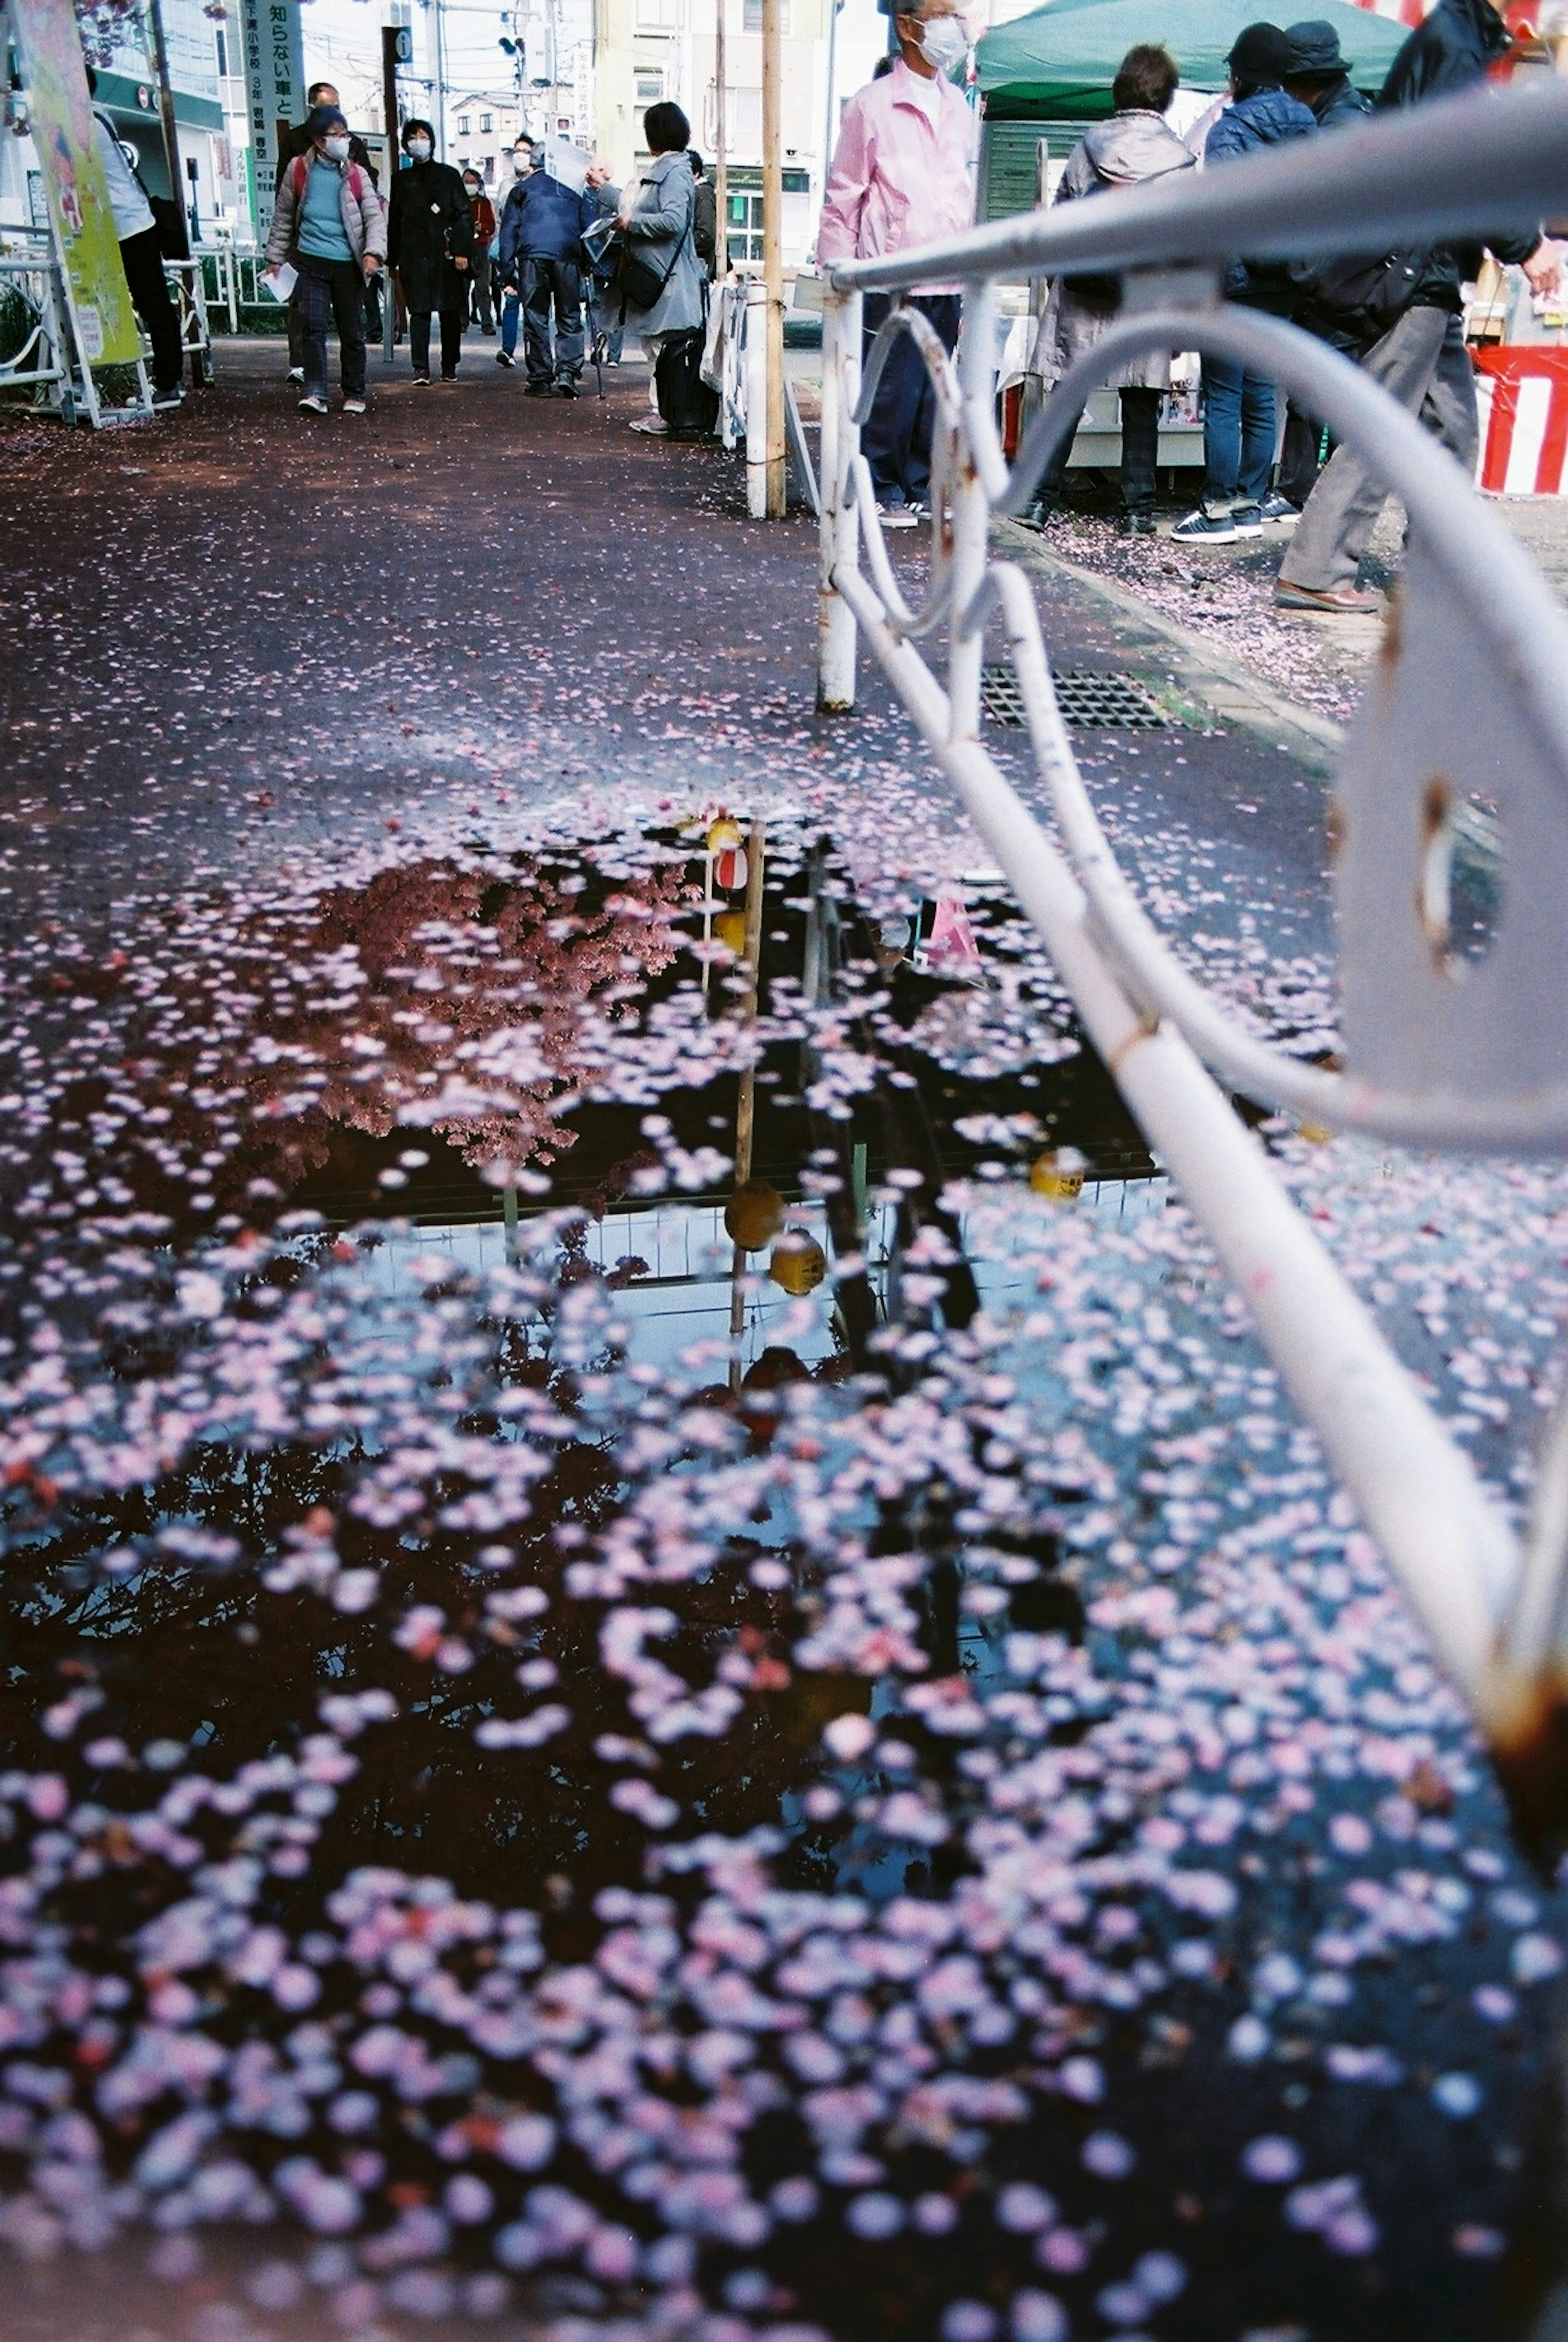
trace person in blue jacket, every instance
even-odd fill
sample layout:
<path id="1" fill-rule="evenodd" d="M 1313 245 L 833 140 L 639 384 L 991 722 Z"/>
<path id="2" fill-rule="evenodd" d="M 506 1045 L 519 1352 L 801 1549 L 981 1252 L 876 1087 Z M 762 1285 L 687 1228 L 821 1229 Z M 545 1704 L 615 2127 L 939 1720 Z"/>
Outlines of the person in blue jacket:
<path id="1" fill-rule="evenodd" d="M 597 215 L 597 204 L 540 168 L 536 149 L 534 167 L 517 179 L 506 196 L 500 230 L 500 273 L 509 301 L 521 290 L 528 395 L 576 398 L 585 350 L 582 292 L 582 235 L 584 225 Z"/>
<path id="2" fill-rule="evenodd" d="M 1275 387 L 1272 380 L 1233 361 L 1205 355 L 1203 362 L 1205 474 L 1201 505 L 1172 531 L 1176 541 L 1222 543 L 1261 534 L 1266 517 L 1279 517 L 1270 488 L 1276 435 Z M 1203 152 L 1206 165 L 1318 132 L 1312 109 L 1281 85 L 1294 64 L 1292 45 L 1283 29 L 1265 21 L 1248 25 L 1237 37 L 1227 58 L 1233 101 L 1209 131 Z M 1285 316 L 1293 305 L 1293 287 L 1283 263 L 1237 261 L 1227 269 L 1223 292 L 1231 301 Z"/>

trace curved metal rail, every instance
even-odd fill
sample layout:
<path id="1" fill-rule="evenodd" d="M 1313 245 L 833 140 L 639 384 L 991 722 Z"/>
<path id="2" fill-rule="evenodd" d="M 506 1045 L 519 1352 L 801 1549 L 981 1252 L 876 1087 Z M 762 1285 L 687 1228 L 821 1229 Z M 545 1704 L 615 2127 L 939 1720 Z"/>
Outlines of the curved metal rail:
<path id="1" fill-rule="evenodd" d="M 1375 382 L 1292 325 L 1217 302 L 1218 264 L 1236 248 L 1268 256 L 1479 235 L 1568 208 L 1568 93 L 1559 89 L 1454 101 L 1336 136 L 1330 175 L 1313 142 L 1181 184 L 1134 190 L 833 273 L 825 308 L 819 706 L 852 706 L 857 636 L 872 647 L 1053 956 L 1089 1034 L 1245 1300 L 1285 1383 L 1361 1507 L 1446 1668 L 1487 1735 L 1531 1835 L 1568 1822 L 1568 1397 L 1543 1444 L 1534 1507 L 1522 1540 L 1303 1217 L 1217 1082 L 1313 1121 L 1399 1144 L 1481 1153 L 1568 1155 L 1568 957 L 1561 947 L 1561 906 L 1568 898 L 1568 616 L 1453 461 Z M 1347 1070 L 1306 1065 L 1269 1044 L 1201 985 L 1154 926 L 1108 844 L 1060 716 L 1034 597 L 1024 571 L 991 549 L 990 517 L 1023 508 L 1045 461 L 1103 377 L 1147 350 L 1195 347 L 1265 370 L 1375 465 L 1410 515 L 1408 573 L 1339 773 L 1335 876 Z M 995 279 L 1090 267 L 1124 272 L 1124 313 L 1056 388 L 1009 470 L 994 428 Z M 935 392 L 931 588 L 918 610 L 905 601 L 882 535 L 857 433 L 897 332 L 914 337 Z M 1510 847 L 1507 892 L 1486 958 L 1471 964 L 1450 947 L 1445 883 L 1453 822 L 1468 793 L 1495 806 Z M 984 636 L 1004 635 L 1065 854 L 1053 843 L 981 745 L 979 691 Z M 894 308 L 861 370 L 861 291 L 963 280 L 964 327 L 956 369 L 918 314 Z M 1179 268 L 1172 298 L 1138 272 Z M 920 648 L 945 636 L 945 681 Z"/>

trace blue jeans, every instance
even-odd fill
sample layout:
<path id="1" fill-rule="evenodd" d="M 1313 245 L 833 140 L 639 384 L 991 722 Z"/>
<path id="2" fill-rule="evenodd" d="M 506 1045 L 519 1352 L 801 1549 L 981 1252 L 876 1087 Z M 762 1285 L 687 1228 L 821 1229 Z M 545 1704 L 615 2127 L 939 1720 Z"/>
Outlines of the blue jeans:
<path id="1" fill-rule="evenodd" d="M 514 356 L 518 338 L 521 310 L 521 295 L 517 287 L 509 285 L 504 289 L 502 306 L 501 344 L 503 351 L 509 356 Z"/>
<path id="2" fill-rule="evenodd" d="M 1204 355 L 1202 367 L 1205 467 L 1203 498 L 1204 508 L 1259 503 L 1268 492 L 1274 453 L 1276 427 L 1275 392 L 1273 380 L 1243 368 L 1239 363 Z"/>

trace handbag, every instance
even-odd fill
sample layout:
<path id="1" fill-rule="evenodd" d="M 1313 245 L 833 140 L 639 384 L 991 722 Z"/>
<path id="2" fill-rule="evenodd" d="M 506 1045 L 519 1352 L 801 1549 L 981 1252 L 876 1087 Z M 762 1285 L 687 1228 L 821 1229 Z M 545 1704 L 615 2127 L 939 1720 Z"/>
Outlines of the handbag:
<path id="1" fill-rule="evenodd" d="M 1432 259 L 1429 251 L 1398 250 L 1377 256 L 1343 255 L 1290 263 L 1288 274 L 1298 296 L 1298 315 L 1314 316 L 1341 330 L 1350 331 L 1369 345 L 1382 337 L 1411 306 Z"/>
<path id="2" fill-rule="evenodd" d="M 613 269 L 608 279 L 611 288 L 621 295 L 621 325 L 624 325 L 628 308 L 646 314 L 654 309 L 670 282 L 678 261 L 693 233 L 693 221 L 690 215 L 684 234 L 677 243 L 667 266 L 661 272 L 622 235 L 614 248 Z"/>

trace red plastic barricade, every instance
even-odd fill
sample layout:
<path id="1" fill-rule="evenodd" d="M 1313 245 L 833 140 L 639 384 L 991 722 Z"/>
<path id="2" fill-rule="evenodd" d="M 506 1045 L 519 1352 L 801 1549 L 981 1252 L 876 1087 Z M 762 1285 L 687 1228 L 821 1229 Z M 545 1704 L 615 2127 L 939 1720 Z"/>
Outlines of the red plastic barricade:
<path id="1" fill-rule="evenodd" d="M 1482 451 L 1478 484 L 1483 490 L 1510 495 L 1562 495 L 1565 491 L 1564 471 L 1568 466 L 1568 347 L 1525 344 L 1473 351 L 1481 407 Z"/>

